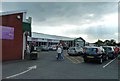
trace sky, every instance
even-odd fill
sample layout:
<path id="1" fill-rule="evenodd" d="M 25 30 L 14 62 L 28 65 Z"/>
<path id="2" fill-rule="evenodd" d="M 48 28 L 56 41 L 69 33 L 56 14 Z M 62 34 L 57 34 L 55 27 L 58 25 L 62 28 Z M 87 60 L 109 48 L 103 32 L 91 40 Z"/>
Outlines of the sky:
<path id="1" fill-rule="evenodd" d="M 116 2 L 3 2 L 2 4 L 2 8 L 0 11 L 8 11 L 23 10 L 27 10 L 27 17 L 32 17 L 32 32 L 36 32 L 41 33 L 54 35 L 65 36 L 74 38 L 81 37 L 87 41 L 92 43 L 97 41 L 98 39 L 103 40 L 103 41 L 109 39 L 107 40 L 113 39 L 117 41 L 118 41 L 118 3 Z"/>

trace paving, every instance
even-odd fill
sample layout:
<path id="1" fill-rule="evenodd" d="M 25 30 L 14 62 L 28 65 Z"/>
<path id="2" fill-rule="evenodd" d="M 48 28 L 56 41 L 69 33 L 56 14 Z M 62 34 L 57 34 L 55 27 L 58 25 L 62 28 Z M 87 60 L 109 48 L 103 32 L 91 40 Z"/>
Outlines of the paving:
<path id="1" fill-rule="evenodd" d="M 8 77 L 12 76 L 10 79 L 118 79 L 118 61 L 119 60 L 115 59 L 108 65 L 104 68 L 102 67 L 104 66 L 112 60 L 105 61 L 103 64 L 99 64 L 95 62 L 84 63 L 82 56 L 69 56 L 65 50 L 64 53 L 64 60 L 62 61 L 57 61 L 56 58 L 57 52 L 55 51 L 45 51 L 43 52 L 38 52 L 39 56 L 38 60 L 23 60 L 7 62 L 3 62 L 2 67 L 2 78 L 5 79 L 10 78 Z M 31 68 L 32 66 L 36 66 L 36 68 L 34 69 L 29 69 L 30 66 Z M 16 76 L 13 76 L 14 74 Z M 29 70 L 28 72 L 28 68 Z"/>

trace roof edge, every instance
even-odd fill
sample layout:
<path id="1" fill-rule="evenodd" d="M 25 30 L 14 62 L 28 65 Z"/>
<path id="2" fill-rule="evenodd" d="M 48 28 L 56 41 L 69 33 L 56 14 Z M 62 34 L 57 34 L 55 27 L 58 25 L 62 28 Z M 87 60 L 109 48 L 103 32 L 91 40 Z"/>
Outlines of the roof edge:
<path id="1" fill-rule="evenodd" d="M 31 32 L 33 33 L 46 35 L 52 36 L 61 37 L 68 38 L 74 40 L 75 38 L 68 37 L 64 36 L 54 35 L 42 33 L 35 32 Z M 62 39 L 61 38 L 61 40 L 62 40 Z"/>
<path id="2" fill-rule="evenodd" d="M 5 15 L 7 15 L 19 13 L 27 13 L 27 10 L 17 10 L 15 11 L 8 11 L 0 12 L 0 16 Z"/>

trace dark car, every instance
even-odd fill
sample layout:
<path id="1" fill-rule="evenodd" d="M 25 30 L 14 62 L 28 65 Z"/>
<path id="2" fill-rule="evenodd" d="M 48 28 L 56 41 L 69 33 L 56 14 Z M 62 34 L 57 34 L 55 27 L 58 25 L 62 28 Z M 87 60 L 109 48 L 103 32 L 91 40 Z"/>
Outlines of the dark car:
<path id="1" fill-rule="evenodd" d="M 84 47 L 84 56 L 83 54 L 84 62 L 92 61 L 91 60 L 99 62 L 100 64 L 104 63 L 102 62 L 109 59 L 108 58 L 107 54 L 105 54 L 103 48 L 99 47 Z"/>
<path id="2" fill-rule="evenodd" d="M 108 54 L 108 58 L 113 59 L 116 57 L 114 50 L 114 47 L 112 46 L 103 46 L 103 48 L 106 54 Z"/>

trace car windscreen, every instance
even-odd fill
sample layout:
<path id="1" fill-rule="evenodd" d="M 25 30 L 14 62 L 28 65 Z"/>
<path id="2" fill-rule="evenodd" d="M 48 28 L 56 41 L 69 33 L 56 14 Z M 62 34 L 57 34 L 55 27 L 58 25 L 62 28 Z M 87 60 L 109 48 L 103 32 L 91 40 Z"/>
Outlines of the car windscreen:
<path id="1" fill-rule="evenodd" d="M 113 51 L 112 50 L 112 48 L 108 47 L 103 47 L 103 49 L 107 52 Z"/>
<path id="2" fill-rule="evenodd" d="M 87 48 L 86 51 L 86 53 L 92 54 L 96 54 L 97 52 L 97 48 Z"/>
<path id="3" fill-rule="evenodd" d="M 75 50 L 75 48 L 69 48 L 69 50 Z"/>

